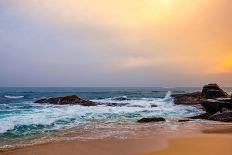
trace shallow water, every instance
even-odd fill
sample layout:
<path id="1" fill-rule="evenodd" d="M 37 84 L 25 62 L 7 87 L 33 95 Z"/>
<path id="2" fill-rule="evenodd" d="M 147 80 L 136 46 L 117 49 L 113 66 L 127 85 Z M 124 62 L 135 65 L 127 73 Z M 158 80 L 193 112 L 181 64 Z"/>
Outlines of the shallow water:
<path id="1" fill-rule="evenodd" d="M 0 140 L 1 138 L 0 148 L 12 147 L 47 141 L 52 139 L 67 138 L 72 138 L 68 135 L 75 132 L 74 138 L 88 139 L 91 138 L 101 138 L 114 136 L 119 137 L 125 137 L 128 132 L 132 133 L 133 129 L 139 129 L 145 126 L 135 122 L 142 117 L 157 116 L 161 116 L 166 118 L 167 120 L 166 124 L 170 126 L 170 129 L 175 129 L 173 122 L 182 117 L 191 116 L 201 113 L 202 111 L 193 106 L 174 105 L 171 96 L 169 95 L 174 94 L 197 91 L 201 88 L 0 88 Z M 70 95 L 76 94 L 82 98 L 101 103 L 113 103 L 118 106 L 110 106 L 102 105 L 90 107 L 86 107 L 78 105 L 42 105 L 33 103 L 35 100 L 44 97 L 49 97 Z M 226 90 L 231 91 L 232 89 L 229 88 Z"/>

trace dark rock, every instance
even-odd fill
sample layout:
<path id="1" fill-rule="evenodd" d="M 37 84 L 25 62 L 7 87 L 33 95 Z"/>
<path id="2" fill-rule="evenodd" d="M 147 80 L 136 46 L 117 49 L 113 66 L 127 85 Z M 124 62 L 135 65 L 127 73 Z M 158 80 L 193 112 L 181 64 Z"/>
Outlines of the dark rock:
<path id="1" fill-rule="evenodd" d="M 195 116 L 189 117 L 187 118 L 191 119 L 207 119 L 211 116 L 209 115 L 211 114 L 205 113 Z"/>
<path id="2" fill-rule="evenodd" d="M 203 87 L 202 92 L 198 92 L 183 94 L 172 95 L 173 99 L 175 104 L 192 105 L 201 104 L 201 100 L 210 99 L 216 99 L 220 101 L 231 102 L 232 104 L 232 100 L 230 96 L 225 92 L 216 84 L 208 84 Z"/>
<path id="3" fill-rule="evenodd" d="M 35 101 L 35 103 L 39 103 L 43 104 L 41 103 L 55 104 L 59 105 L 74 104 L 86 106 L 95 106 L 96 104 L 96 103 L 91 101 L 82 99 L 75 95 L 71 95 L 73 96 L 58 97 L 52 98 L 48 98 L 42 99 Z"/>
<path id="4" fill-rule="evenodd" d="M 228 111 L 231 112 L 232 108 L 232 98 L 216 84 L 208 84 L 203 87 L 202 92 L 189 93 L 187 94 L 172 95 L 175 104 L 194 105 L 199 105 L 200 103 L 201 109 L 203 106 L 203 108 L 206 112 L 207 113 L 203 114 L 197 116 L 189 117 L 191 119 L 206 119 L 224 121 L 230 121 L 231 118 L 227 115 L 229 115 Z M 220 115 L 217 113 L 221 113 Z"/>
<path id="5" fill-rule="evenodd" d="M 33 103 L 46 103 L 47 101 L 47 99 L 45 98 L 37 100 Z"/>
<path id="6" fill-rule="evenodd" d="M 218 98 L 215 100 L 226 102 L 232 103 L 232 98 Z"/>
<path id="7" fill-rule="evenodd" d="M 151 104 L 151 107 L 159 107 L 157 105 L 153 104 Z"/>
<path id="8" fill-rule="evenodd" d="M 222 98 L 227 98 L 230 96 L 225 92 L 216 84 L 207 84 L 209 85 L 205 85 L 202 90 L 202 94 L 201 94 L 203 98 L 209 99 Z"/>
<path id="9" fill-rule="evenodd" d="M 165 119 L 161 117 L 152 117 L 148 118 L 143 118 L 137 121 L 140 123 L 144 123 L 153 122 L 158 122 L 165 121 Z"/>
<path id="10" fill-rule="evenodd" d="M 206 112 L 212 115 L 218 112 L 221 112 L 227 110 L 225 109 L 232 110 L 232 103 L 228 102 L 226 102 L 218 100 L 208 99 L 209 100 L 205 100 L 201 101 L 201 105 L 203 106 Z"/>
<path id="11" fill-rule="evenodd" d="M 120 97 L 116 97 L 112 98 L 115 100 L 122 101 L 128 100 L 127 96 L 121 96 Z"/>
<path id="12" fill-rule="evenodd" d="M 186 119 L 180 119 L 182 120 L 178 120 L 178 122 L 187 122 L 192 120 Z"/>
<path id="13" fill-rule="evenodd" d="M 232 111 L 228 112 L 225 112 L 217 114 L 215 114 L 209 117 L 209 120 L 217 121 L 226 122 L 232 122 Z"/>
<path id="14" fill-rule="evenodd" d="M 202 99 L 201 94 L 201 92 L 193 92 L 195 93 L 182 94 L 172 95 L 173 99 L 174 99 L 174 103 L 176 104 L 191 105 L 200 104 L 200 100 Z"/>

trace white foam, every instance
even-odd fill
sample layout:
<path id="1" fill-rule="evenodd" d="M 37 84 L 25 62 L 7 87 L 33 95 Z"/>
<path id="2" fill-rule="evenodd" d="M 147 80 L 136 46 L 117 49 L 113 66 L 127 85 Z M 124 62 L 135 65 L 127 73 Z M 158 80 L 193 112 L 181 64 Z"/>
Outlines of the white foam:
<path id="1" fill-rule="evenodd" d="M 114 106 L 116 107 L 102 105 L 86 107 L 87 106 L 73 105 L 58 106 L 52 105 L 43 105 L 32 103 L 21 103 L 24 104 L 30 104 L 30 106 L 36 106 L 30 110 L 26 110 L 20 109 L 20 112 L 14 113 L 6 117 L 0 118 L 0 133 L 4 133 L 9 130 L 13 129 L 17 126 L 24 125 L 38 124 L 43 125 L 48 125 L 55 124 L 52 129 L 69 128 L 73 127 L 85 122 L 93 120 L 136 120 L 140 117 L 157 116 L 163 116 L 167 117 L 174 116 L 186 116 L 195 114 L 199 112 L 197 108 L 190 106 L 174 105 L 172 100 L 170 96 L 171 94 L 169 91 L 164 98 L 145 98 L 129 100 L 122 101 L 116 100 L 112 98 L 97 100 L 92 100 L 96 102 L 107 103 L 115 103 L 119 104 L 128 103 L 127 105 L 121 106 Z M 64 121 L 72 119 L 73 121 L 68 123 L 54 123 L 57 121 Z M 157 105 L 157 107 L 151 107 L 151 105 Z"/>
<path id="2" fill-rule="evenodd" d="M 11 99 L 17 99 L 25 97 L 23 96 L 16 96 L 6 95 L 3 97 Z"/>
<path id="3" fill-rule="evenodd" d="M 147 115 L 151 115 L 168 116 L 168 115 L 173 116 L 183 116 L 192 115 L 199 111 L 198 109 L 192 106 L 175 105 L 171 97 L 171 92 L 169 91 L 164 98 L 147 98 L 135 99 L 123 101 L 114 100 L 113 98 L 102 99 L 98 100 L 94 100 L 92 101 L 103 103 L 116 103 L 119 105 L 125 103 L 129 103 L 122 108 L 126 109 L 130 108 L 134 110 L 134 112 L 138 112 L 148 111 Z M 153 106 L 151 105 L 155 105 L 158 107 Z M 142 113 L 145 115 L 147 114 Z M 117 108 L 121 109 L 118 107 L 117 107 Z"/>
<path id="4" fill-rule="evenodd" d="M 66 127 L 65 124 L 57 125 L 54 127 L 57 128 L 72 127 L 84 121 L 95 119 L 99 120 L 100 119 L 107 119 L 110 115 L 115 114 L 122 115 L 125 113 L 132 112 L 136 111 L 136 108 L 131 109 L 133 108 L 114 107 L 100 106 L 90 107 L 86 107 L 77 105 L 69 106 L 56 106 L 48 105 L 41 107 L 39 109 L 35 109 L 32 111 L 27 111 L 13 115 L 3 118 L 0 119 L 1 126 L 0 127 L 0 133 L 3 133 L 8 131 L 14 129 L 15 126 L 24 125 L 38 124 L 43 125 L 50 125 L 58 120 L 75 119 L 77 120 L 71 124 L 72 125 L 68 124 L 67 125 Z"/>

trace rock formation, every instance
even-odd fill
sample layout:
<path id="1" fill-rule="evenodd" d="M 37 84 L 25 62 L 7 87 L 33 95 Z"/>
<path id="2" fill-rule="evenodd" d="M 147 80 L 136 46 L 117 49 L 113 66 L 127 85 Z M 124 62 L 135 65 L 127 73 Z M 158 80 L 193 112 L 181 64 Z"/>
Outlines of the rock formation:
<path id="1" fill-rule="evenodd" d="M 230 96 L 225 92 L 216 84 L 207 84 L 209 85 L 205 85 L 202 90 L 201 96 L 204 98 L 208 99 L 223 98 L 227 98 Z"/>
<path id="2" fill-rule="evenodd" d="M 172 95 L 175 104 L 193 105 L 197 104 L 201 104 L 202 100 L 211 99 L 216 99 L 221 98 L 226 99 L 230 98 L 229 100 L 231 100 L 231 99 L 227 93 L 222 90 L 217 84 L 208 84 L 203 87 L 202 92 L 198 92 L 183 94 Z"/>
<path id="3" fill-rule="evenodd" d="M 217 121 L 226 122 L 232 122 L 232 111 L 228 112 L 225 112 L 217 114 L 215 114 L 209 117 L 209 120 Z"/>
<path id="4" fill-rule="evenodd" d="M 230 102 L 222 101 L 214 99 L 209 99 L 207 100 L 203 100 L 202 99 L 201 104 L 204 108 L 206 112 L 212 115 L 218 112 L 222 112 L 230 110 L 232 110 L 232 103 Z"/>
<path id="5" fill-rule="evenodd" d="M 137 121 L 140 123 L 144 123 L 153 122 L 160 122 L 165 121 L 165 119 L 161 117 L 151 117 L 147 118 L 143 118 Z"/>
<path id="6" fill-rule="evenodd" d="M 193 92 L 195 93 L 182 94 L 172 95 L 173 99 L 174 99 L 174 103 L 177 104 L 189 105 L 193 105 L 200 104 L 201 98 L 202 100 L 201 92 Z"/>
<path id="7" fill-rule="evenodd" d="M 82 99 L 75 95 L 70 96 L 60 97 L 48 98 L 40 99 L 36 101 L 35 102 L 35 103 L 39 103 L 41 104 L 45 103 L 50 104 L 62 105 L 73 104 L 85 106 L 95 106 L 96 104 L 96 103 L 91 101 Z"/>
<path id="8" fill-rule="evenodd" d="M 189 117 L 192 119 L 205 119 L 219 121 L 228 122 L 232 122 L 232 98 L 216 84 L 208 84 L 203 87 L 202 92 L 198 92 L 186 94 L 177 95 L 173 95 L 174 103 L 176 104 L 193 105 L 197 104 L 201 105 L 206 112 L 206 113 L 197 116 Z"/>

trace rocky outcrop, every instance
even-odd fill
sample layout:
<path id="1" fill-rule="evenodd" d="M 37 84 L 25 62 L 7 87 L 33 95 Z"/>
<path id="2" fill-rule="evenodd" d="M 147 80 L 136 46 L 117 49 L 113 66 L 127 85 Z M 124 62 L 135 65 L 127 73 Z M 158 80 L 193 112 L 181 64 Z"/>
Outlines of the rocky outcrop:
<path id="1" fill-rule="evenodd" d="M 192 105 L 197 105 L 197 104 L 201 105 L 208 114 L 212 115 L 218 112 L 222 112 L 225 111 L 232 110 L 232 101 L 231 97 L 216 84 L 208 84 L 203 87 L 202 92 L 197 92 L 185 94 L 174 95 L 172 96 L 175 104 Z"/>
<path id="2" fill-rule="evenodd" d="M 143 118 L 137 121 L 137 122 L 142 123 L 156 122 L 160 122 L 165 121 L 165 119 L 161 117 L 151 117 L 147 118 Z"/>
<path id="3" fill-rule="evenodd" d="M 230 96 L 225 92 L 216 84 L 208 84 L 203 87 L 202 92 L 198 92 L 183 94 L 172 95 L 175 104 L 177 104 L 190 105 L 201 104 L 202 100 L 211 99 L 221 99 L 230 98 Z"/>
<path id="4" fill-rule="evenodd" d="M 212 115 L 208 113 L 206 113 L 199 115 L 191 117 L 188 118 L 193 119 L 199 119 L 210 120 L 215 121 L 228 122 L 232 122 L 232 111 L 226 111 L 221 113 L 219 112 L 217 113 Z"/>
<path id="5" fill-rule="evenodd" d="M 202 90 L 201 96 L 204 98 L 208 99 L 223 98 L 228 98 L 229 96 L 226 92 L 221 89 L 217 84 L 207 84 L 209 85 L 205 85 Z"/>
<path id="6" fill-rule="evenodd" d="M 60 97 L 48 98 L 40 99 L 34 102 L 36 103 L 45 104 L 43 103 L 51 104 L 62 105 L 73 104 L 85 106 L 95 106 L 96 104 L 96 103 L 91 101 L 82 99 L 75 95 L 70 96 Z"/>
<path id="7" fill-rule="evenodd" d="M 175 95 L 172 96 L 175 104 L 193 105 L 198 104 L 202 106 L 202 107 L 206 112 L 206 113 L 199 115 L 191 117 L 188 118 L 191 119 L 202 119 L 227 122 L 232 122 L 232 98 L 216 84 L 208 84 L 203 87 L 202 92 L 198 92 L 185 94 Z"/>
<path id="8" fill-rule="evenodd" d="M 127 103 L 119 103 L 121 104 L 115 103 L 110 103 L 112 102 L 106 103 L 100 103 L 94 102 L 87 100 L 82 99 L 75 95 L 70 95 L 72 96 L 56 97 L 46 98 L 40 99 L 34 102 L 34 103 L 47 104 L 64 105 L 68 105 L 70 104 L 74 105 L 91 106 L 103 105 L 110 106 L 124 106 L 129 104 Z"/>
<path id="9" fill-rule="evenodd" d="M 207 120 L 211 115 L 207 113 L 204 113 L 202 114 L 190 117 L 187 118 L 191 119 L 206 119 Z"/>
<path id="10" fill-rule="evenodd" d="M 182 94 L 172 95 L 173 99 L 174 99 L 174 103 L 176 104 L 189 105 L 193 105 L 200 104 L 201 98 L 202 100 L 201 92 L 193 92 L 195 93 Z"/>
<path id="11" fill-rule="evenodd" d="M 217 121 L 226 122 L 232 122 L 232 111 L 228 112 L 225 112 L 217 114 L 215 114 L 209 117 L 209 120 Z"/>
<path id="12" fill-rule="evenodd" d="M 230 101 L 231 100 L 225 101 L 224 101 L 213 99 L 209 99 L 201 101 L 201 104 L 204 108 L 206 112 L 212 115 L 218 112 L 220 112 L 232 110 L 232 103 L 228 101 Z"/>

